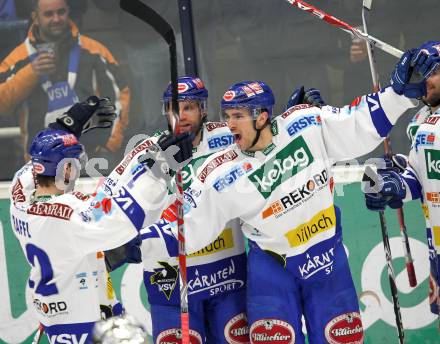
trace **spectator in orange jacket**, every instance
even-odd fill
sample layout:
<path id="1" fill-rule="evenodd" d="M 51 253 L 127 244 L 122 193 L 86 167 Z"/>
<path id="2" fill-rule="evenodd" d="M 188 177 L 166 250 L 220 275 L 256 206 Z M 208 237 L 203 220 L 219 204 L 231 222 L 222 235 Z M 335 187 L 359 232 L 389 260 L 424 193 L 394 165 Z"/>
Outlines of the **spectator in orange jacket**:
<path id="1" fill-rule="evenodd" d="M 66 0 L 33 0 L 32 24 L 25 41 L 16 47 L 0 64 L 0 113 L 4 115 L 16 113 L 20 115 L 20 122 L 26 152 L 28 147 L 27 137 L 32 137 L 75 103 L 91 94 L 106 96 L 114 101 L 119 115 L 113 127 L 93 136 L 85 146 L 89 148 L 88 153 L 95 156 L 107 151 L 114 152 L 122 145 L 123 133 L 128 124 L 130 93 L 129 89 L 116 60 L 105 46 L 95 40 L 80 34 L 78 28 L 69 18 L 69 8 Z"/>

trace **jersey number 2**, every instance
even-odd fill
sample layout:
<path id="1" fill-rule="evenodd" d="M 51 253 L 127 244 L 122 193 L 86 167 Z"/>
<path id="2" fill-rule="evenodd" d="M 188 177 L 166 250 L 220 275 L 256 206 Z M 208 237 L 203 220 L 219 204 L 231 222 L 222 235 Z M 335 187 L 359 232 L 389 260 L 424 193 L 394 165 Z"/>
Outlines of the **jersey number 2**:
<path id="1" fill-rule="evenodd" d="M 45 296 L 49 296 L 54 294 L 58 294 L 58 290 L 55 283 L 49 283 L 53 278 L 53 270 L 48 256 L 45 251 L 36 246 L 32 244 L 26 244 L 26 252 L 27 258 L 30 264 L 35 268 L 35 259 L 36 257 L 39 265 L 40 265 L 41 273 L 41 279 L 38 284 L 35 290 L 36 293 Z M 35 285 L 35 281 L 29 280 L 29 284 L 31 288 Z"/>

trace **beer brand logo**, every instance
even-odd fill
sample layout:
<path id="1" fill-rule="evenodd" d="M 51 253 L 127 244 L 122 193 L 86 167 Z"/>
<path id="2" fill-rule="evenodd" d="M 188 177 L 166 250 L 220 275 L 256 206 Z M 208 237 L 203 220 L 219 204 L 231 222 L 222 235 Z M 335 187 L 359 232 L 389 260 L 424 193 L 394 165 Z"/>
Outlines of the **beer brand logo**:
<path id="1" fill-rule="evenodd" d="M 335 227 L 336 223 L 336 217 L 333 205 L 328 208 L 321 211 L 314 215 L 312 219 L 307 222 L 302 224 L 286 233 L 285 235 L 291 247 L 297 247 L 305 244 L 314 237 L 330 229 Z"/>
<path id="2" fill-rule="evenodd" d="M 286 180 L 295 175 L 310 165 L 314 160 L 309 148 L 305 142 L 303 137 L 300 136 L 291 142 L 274 156 L 253 173 L 249 177 L 260 193 L 266 200 L 276 188 Z"/>
<path id="3" fill-rule="evenodd" d="M 58 218 L 64 220 L 69 220 L 74 210 L 69 206 L 65 204 L 57 203 L 52 203 L 38 202 L 33 204 L 27 209 L 27 213 L 34 215 L 51 217 Z"/>
<path id="4" fill-rule="evenodd" d="M 224 335 L 228 343 L 233 344 L 250 344 L 249 335 L 249 331 L 246 314 L 244 313 L 240 313 L 229 320 L 224 329 Z"/>
<path id="5" fill-rule="evenodd" d="M 126 168 L 135 155 L 149 147 L 153 145 L 153 141 L 149 140 L 146 140 L 136 147 L 128 154 L 126 155 L 124 159 L 116 168 L 116 172 L 120 175 L 124 172 Z"/>
<path id="6" fill-rule="evenodd" d="M 268 343 L 291 344 L 295 344 L 295 333 L 293 327 L 288 323 L 284 321 L 276 319 L 262 319 L 253 323 L 250 329 L 250 335 L 251 343 Z"/>
<path id="7" fill-rule="evenodd" d="M 182 342 L 182 333 L 180 328 L 173 328 L 161 332 L 157 337 L 156 342 L 156 344 L 181 344 Z M 191 329 L 189 329 L 189 344 L 201 344 L 203 343 L 201 335 L 197 332 Z"/>
<path id="8" fill-rule="evenodd" d="M 226 122 L 207 122 L 205 126 L 208 132 L 212 131 L 218 128 L 228 127 Z"/>
<path id="9" fill-rule="evenodd" d="M 426 149 L 425 152 L 425 159 L 426 163 L 427 175 L 428 179 L 433 179 L 440 180 L 440 151 L 428 149 Z"/>
<path id="10" fill-rule="evenodd" d="M 233 160 L 238 157 L 238 155 L 235 151 L 231 150 L 214 158 L 210 161 L 206 165 L 198 176 L 199 180 L 203 183 L 211 172 L 219 166 L 225 163 Z"/>
<path id="11" fill-rule="evenodd" d="M 189 86 L 185 83 L 178 83 L 178 93 L 182 93 L 186 92 L 189 88 Z"/>
<path id="12" fill-rule="evenodd" d="M 234 99 L 236 95 L 235 91 L 227 91 L 223 96 L 223 100 L 228 101 L 230 101 Z"/>
<path id="13" fill-rule="evenodd" d="M 363 327 L 360 316 L 358 312 L 353 312 L 340 315 L 331 320 L 325 327 L 325 336 L 329 344 L 359 344 L 363 343 L 364 335 Z"/>

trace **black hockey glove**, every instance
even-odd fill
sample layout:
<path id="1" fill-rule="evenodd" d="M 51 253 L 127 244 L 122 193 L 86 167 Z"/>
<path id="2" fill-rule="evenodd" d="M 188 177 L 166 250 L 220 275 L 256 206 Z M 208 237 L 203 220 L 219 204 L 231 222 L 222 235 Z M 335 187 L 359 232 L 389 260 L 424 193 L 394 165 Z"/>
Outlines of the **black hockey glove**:
<path id="1" fill-rule="evenodd" d="M 305 90 L 303 85 L 294 90 L 286 104 L 285 110 L 293 106 L 301 104 L 308 104 L 314 106 L 321 107 L 327 104 L 325 102 L 322 98 L 319 90 L 312 88 Z"/>
<path id="2" fill-rule="evenodd" d="M 78 139 L 83 134 L 94 128 L 107 128 L 111 127 L 116 117 L 115 107 L 111 102 L 109 98 L 99 98 L 95 96 L 90 96 L 85 102 L 77 103 L 70 108 L 67 112 L 58 117 L 54 123 L 50 123 L 49 126 L 52 129 L 64 130 L 73 133 Z"/>
<path id="3" fill-rule="evenodd" d="M 142 256 L 140 248 L 142 241 L 139 234 L 136 237 L 125 244 L 121 246 L 114 249 L 110 250 L 104 252 L 105 256 L 105 261 L 108 272 L 113 271 L 121 266 L 126 263 L 132 263 L 137 264 L 142 262 Z"/>
<path id="4" fill-rule="evenodd" d="M 175 136 L 172 134 L 163 134 L 159 139 L 157 145 L 150 146 L 146 151 L 147 152 L 139 157 L 138 161 L 151 169 L 155 177 L 167 180 L 169 180 L 175 171 L 185 166 L 192 157 L 192 142 L 194 138 L 194 134 L 189 132 Z"/>

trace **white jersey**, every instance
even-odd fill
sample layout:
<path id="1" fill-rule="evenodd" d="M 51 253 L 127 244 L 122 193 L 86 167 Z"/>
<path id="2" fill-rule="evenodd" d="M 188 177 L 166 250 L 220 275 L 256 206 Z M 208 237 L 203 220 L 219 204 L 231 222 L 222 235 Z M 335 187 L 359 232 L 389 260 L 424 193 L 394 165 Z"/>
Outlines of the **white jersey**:
<path id="1" fill-rule="evenodd" d="M 29 285 L 32 291 L 33 302 L 38 319 L 44 326 L 92 322 L 100 320 L 99 279 L 105 271 L 103 264 L 97 258 L 97 252 L 113 249 L 126 243 L 137 235 L 138 224 L 144 221 L 144 216 L 157 200 L 147 199 L 147 191 L 154 184 L 157 194 L 163 192 L 158 181 L 145 174 L 141 184 L 147 189 L 139 187 L 137 191 L 131 190 L 124 182 L 115 197 L 109 197 L 99 192 L 94 198 L 76 192 L 35 198 L 33 195 L 35 188 L 32 164 L 28 163 L 15 174 L 10 191 L 11 203 L 10 209 L 12 226 L 15 234 L 31 267 L 29 281 Z M 156 195 L 153 190 L 148 196 Z"/>
<path id="2" fill-rule="evenodd" d="M 187 257 L 188 292 L 191 299 L 195 298 L 200 299 L 235 290 L 245 285 L 246 273 L 244 239 L 240 229 L 240 222 L 237 218 L 219 228 L 218 236 L 208 243 L 198 251 Z M 143 242 L 142 249 L 144 269 L 145 285 L 147 289 L 150 303 L 162 303 L 167 304 L 169 301 L 179 303 L 178 274 L 177 246 L 172 231 L 177 231 L 175 222 L 170 222 L 163 218 L 159 219 L 140 231 Z M 233 141 L 233 137 L 226 123 L 214 122 L 208 122 L 203 125 L 202 132 L 202 139 L 199 145 L 193 148 L 193 159 L 182 171 L 184 195 L 187 207 L 183 210 L 187 212 L 193 203 L 194 194 L 190 186 L 195 175 L 195 170 L 212 154 L 229 146 Z M 160 132 L 140 144 L 130 153 L 123 160 L 109 177 L 105 190 L 111 194 L 113 188 L 117 187 L 120 176 L 127 174 L 136 174 L 139 168 L 138 157 L 144 153 L 145 148 L 157 142 Z M 173 186 L 166 198 L 167 205 L 172 205 L 175 200 L 175 191 Z M 185 225 L 186 234 L 192 231 L 191 227 Z M 223 271 L 228 271 L 224 275 Z"/>
<path id="3" fill-rule="evenodd" d="M 427 228 L 430 228 L 432 243 L 438 252 L 440 248 L 440 108 L 433 113 L 428 115 L 420 125 L 415 135 L 409 156 L 409 162 L 410 166 L 403 175 L 407 188 L 407 200 L 418 198 L 421 193 Z"/>
<path id="4" fill-rule="evenodd" d="M 420 108 L 412 118 L 409 123 L 407 127 L 407 135 L 411 143 L 414 141 L 415 135 L 419 127 L 431 113 L 430 107 L 428 106 L 422 106 L 424 107 Z"/>
<path id="5" fill-rule="evenodd" d="M 337 220 L 333 203 L 331 165 L 337 161 L 355 158 L 371 151 L 383 140 L 401 114 L 415 105 L 408 98 L 396 95 L 390 87 L 379 92 L 359 98 L 351 105 L 340 109 L 324 105 L 322 109 L 305 105 L 295 106 L 273 120 L 271 126 L 273 141 L 265 150 L 254 153 L 241 152 L 235 145 L 212 156 L 197 170 L 197 176 L 192 184 L 195 204 L 185 217 L 185 224 L 192 230 L 187 232 L 186 244 L 188 252 L 194 252 L 215 239 L 223 225 L 229 219 L 239 217 L 251 226 L 243 228 L 245 235 L 263 249 L 271 251 L 287 260 L 287 267 L 301 278 L 308 278 L 320 269 L 319 262 L 332 257 Z M 318 248 L 324 243 L 327 251 Z"/>

